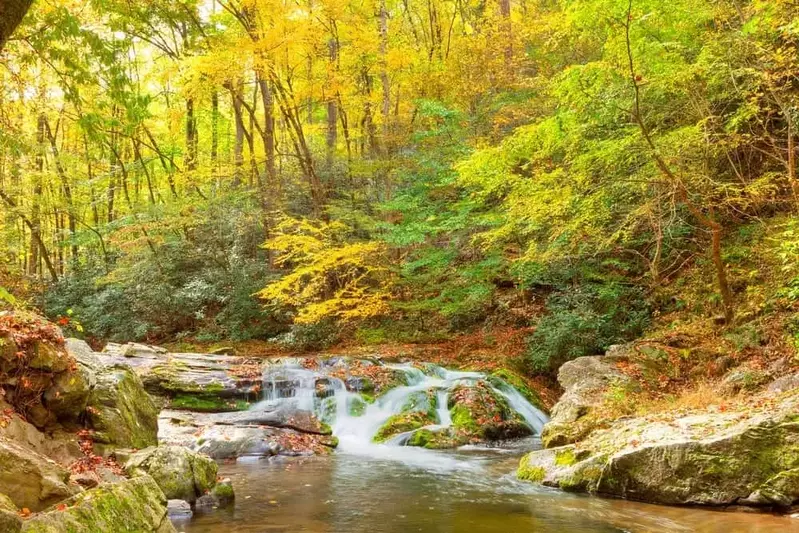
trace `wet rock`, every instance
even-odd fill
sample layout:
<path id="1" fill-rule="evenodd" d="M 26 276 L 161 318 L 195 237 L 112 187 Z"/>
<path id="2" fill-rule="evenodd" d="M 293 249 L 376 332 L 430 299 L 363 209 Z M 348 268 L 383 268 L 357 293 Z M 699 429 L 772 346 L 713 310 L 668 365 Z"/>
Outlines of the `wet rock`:
<path id="1" fill-rule="evenodd" d="M 185 520 L 190 519 L 193 515 L 191 504 L 187 501 L 176 499 L 169 499 L 167 503 L 167 514 L 171 520 Z"/>
<path id="2" fill-rule="evenodd" d="M 186 447 L 217 460 L 221 460 L 242 457 L 267 457 L 277 455 L 304 455 L 313 450 L 335 447 L 336 439 L 332 436 L 313 433 L 306 433 L 283 427 L 272 427 L 257 423 L 258 418 L 251 418 L 252 425 L 245 420 L 238 422 L 219 420 L 216 415 L 170 411 L 162 411 L 159 423 L 159 438 L 162 443 Z"/>
<path id="3" fill-rule="evenodd" d="M 479 381 L 472 386 L 461 386 L 452 391 L 449 402 L 449 409 L 452 420 L 454 435 L 461 444 L 480 441 L 493 441 L 517 438 L 531 435 L 533 431 L 531 427 L 527 425 L 518 413 L 511 408 L 505 398 L 496 393 L 483 381 Z"/>
<path id="4" fill-rule="evenodd" d="M 523 458 L 517 474 L 520 478 L 567 490 L 593 492 L 649 502 L 667 504 L 788 506 L 799 499 L 799 427 L 796 414 L 799 410 L 799 397 L 782 399 L 778 407 L 743 413 L 721 413 L 684 416 L 672 420 L 652 421 L 642 418 L 619 421 L 609 429 L 596 431 L 577 447 L 572 445 L 533 452 Z"/>
<path id="5" fill-rule="evenodd" d="M 59 464 L 17 443 L 4 438 L 0 438 L 0 491 L 6 494 L 17 507 L 37 511 L 72 495 L 79 489 L 75 486 L 69 486 L 69 472 Z"/>
<path id="6" fill-rule="evenodd" d="M 169 500 L 184 500 L 190 503 L 196 502 L 197 498 L 210 491 L 216 484 L 218 466 L 212 459 L 183 447 L 177 446 L 160 446 L 148 448 L 134 453 L 125 461 L 123 467 L 128 475 L 134 477 L 144 475 L 149 475 L 154 479 Z"/>
<path id="7" fill-rule="evenodd" d="M 228 478 L 219 481 L 209 493 L 202 496 L 195 502 L 195 509 L 204 510 L 227 507 L 233 504 L 235 500 L 235 495 L 231 480 Z"/>
<path id="8" fill-rule="evenodd" d="M 62 503 L 66 507 L 35 515 L 25 522 L 22 531 L 26 533 L 88 533 L 129 531 L 139 533 L 176 533 L 167 515 L 167 500 L 153 479 L 147 475 L 115 484 L 108 484 L 82 493 Z"/>
<path id="9" fill-rule="evenodd" d="M 128 366 L 113 366 L 101 370 L 96 377 L 96 384 L 89 397 L 87 409 L 89 423 L 95 431 L 94 438 L 95 443 L 127 448 L 144 448 L 157 444 L 157 431 L 158 410 L 152 399 L 144 389 L 140 379 Z"/>

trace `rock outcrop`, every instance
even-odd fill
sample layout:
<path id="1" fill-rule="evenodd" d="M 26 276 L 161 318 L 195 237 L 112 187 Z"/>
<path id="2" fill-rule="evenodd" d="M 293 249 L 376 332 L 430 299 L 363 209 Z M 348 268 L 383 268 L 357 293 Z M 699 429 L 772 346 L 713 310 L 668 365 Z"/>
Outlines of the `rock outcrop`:
<path id="1" fill-rule="evenodd" d="M 38 514 L 25 521 L 22 529 L 23 533 L 86 533 L 109 532 L 163 533 L 176 533 L 167 515 L 167 501 L 163 493 L 154 480 L 148 476 L 143 476 L 113 484 L 108 484 L 82 493 L 60 504 L 58 509 Z"/>
<path id="2" fill-rule="evenodd" d="M 579 444 L 532 452 L 523 458 L 518 473 L 519 478 L 571 491 L 591 492 L 662 504 L 742 505 L 788 507 L 799 500 L 799 391 L 795 390 L 772 402 L 748 412 L 719 412 L 669 418 L 637 418 L 617 421 L 611 428 L 596 431 Z"/>
<path id="3" fill-rule="evenodd" d="M 595 415 L 595 409 L 610 385 L 627 387 L 633 385 L 632 380 L 617 369 L 616 364 L 628 360 L 628 351 L 634 348 L 629 345 L 612 346 L 606 355 L 581 357 L 563 364 L 558 373 L 558 381 L 565 391 L 551 411 L 551 418 L 544 428 L 541 437 L 544 448 L 559 446 L 576 442 L 584 438 L 596 428 L 599 422 Z"/>

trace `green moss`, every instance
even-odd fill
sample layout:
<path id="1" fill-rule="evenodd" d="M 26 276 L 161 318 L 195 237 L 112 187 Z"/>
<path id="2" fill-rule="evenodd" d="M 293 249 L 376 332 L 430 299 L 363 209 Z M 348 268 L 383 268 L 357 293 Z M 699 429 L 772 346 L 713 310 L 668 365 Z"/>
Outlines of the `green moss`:
<path id="1" fill-rule="evenodd" d="M 348 411 L 349 415 L 354 417 L 358 417 L 362 416 L 365 412 L 368 404 L 359 396 L 352 396 L 348 403 Z"/>
<path id="2" fill-rule="evenodd" d="M 170 401 L 169 405 L 170 409 L 197 411 L 198 412 L 221 412 L 242 411 L 246 410 L 250 407 L 250 403 L 241 399 L 225 399 L 214 396 L 178 394 Z"/>
<path id="3" fill-rule="evenodd" d="M 574 465 L 577 461 L 574 451 L 571 447 L 555 451 L 555 464 L 559 466 L 569 466 Z"/>
<path id="4" fill-rule="evenodd" d="M 450 411 L 452 419 L 453 425 L 456 429 L 463 430 L 469 433 L 477 433 L 480 431 L 480 427 L 474 419 L 471 412 L 465 407 L 461 405 L 455 405 Z"/>
<path id="5" fill-rule="evenodd" d="M 217 483 L 211 491 L 214 496 L 223 504 L 231 502 L 235 499 L 235 495 L 232 484 L 228 483 Z"/>
<path id="6" fill-rule="evenodd" d="M 361 391 L 360 396 L 365 402 L 369 404 L 373 404 L 376 400 L 375 395 L 363 392 L 362 392 Z"/>
<path id="7" fill-rule="evenodd" d="M 537 483 L 541 483 L 544 479 L 546 475 L 546 472 L 544 468 L 540 466 L 522 466 L 517 470 L 517 477 L 518 479 L 532 482 Z"/>
<path id="8" fill-rule="evenodd" d="M 426 413 L 418 412 L 396 414 L 386 421 L 373 438 L 373 442 L 382 443 L 399 434 L 418 429 L 433 422 L 428 417 Z"/>

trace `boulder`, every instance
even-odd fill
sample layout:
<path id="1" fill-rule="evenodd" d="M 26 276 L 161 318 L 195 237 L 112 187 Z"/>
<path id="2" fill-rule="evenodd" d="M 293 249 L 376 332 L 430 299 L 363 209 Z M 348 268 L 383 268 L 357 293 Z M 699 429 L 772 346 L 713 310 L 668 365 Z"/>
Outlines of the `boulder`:
<path id="1" fill-rule="evenodd" d="M 7 533 L 18 533 L 22 527 L 22 521 L 18 513 L 18 509 L 7 495 L 0 493 L 0 531 Z"/>
<path id="2" fill-rule="evenodd" d="M 44 392 L 44 406 L 60 420 L 65 421 L 76 421 L 85 410 L 91 390 L 96 384 L 96 377 L 93 371 L 80 364 L 73 370 L 55 375 L 52 386 Z"/>
<path id="3" fill-rule="evenodd" d="M 155 481 L 147 475 L 114 484 L 106 484 L 94 489 L 86 491 L 62 503 L 66 507 L 35 515 L 25 522 L 22 529 L 23 533 L 84 533 L 113 532 L 158 533 L 176 533 L 167 515 L 167 501 Z"/>
<path id="4" fill-rule="evenodd" d="M 663 504 L 729 505 L 733 504 L 786 507 L 799 500 L 799 394 L 784 399 L 775 407 L 766 406 L 750 412 L 721 412 L 682 416 L 670 420 L 663 417 L 657 420 L 638 418 L 617 421 L 610 429 L 598 430 L 577 446 L 571 445 L 533 452 L 524 457 L 517 473 L 520 478 L 567 490 L 599 493 L 631 499 Z"/>
<path id="5" fill-rule="evenodd" d="M 544 427 L 541 437 L 543 446 L 548 448 L 577 442 L 592 432 L 599 424 L 594 415 L 594 408 L 601 402 L 603 396 L 610 385 L 626 386 L 634 386 L 633 380 L 618 370 L 617 363 L 628 360 L 628 352 L 633 348 L 629 345 L 611 347 L 605 356 L 592 356 L 580 357 L 562 365 L 558 373 L 558 381 L 565 392 L 551 411 L 551 419 Z"/>
<path id="6" fill-rule="evenodd" d="M 32 349 L 33 353 L 31 358 L 28 363 L 28 366 L 33 369 L 57 373 L 67 370 L 71 366 L 72 361 L 63 348 L 57 347 L 51 343 L 42 341 L 36 341 L 33 345 Z"/>
<path id="7" fill-rule="evenodd" d="M 60 430 L 48 433 L 44 433 L 28 422 L 18 414 L 11 412 L 11 406 L 0 400 L 0 410 L 8 413 L 4 419 L 4 423 L 0 425 L 0 438 L 4 438 L 38 454 L 53 460 L 61 464 L 70 464 L 83 456 L 74 433 Z"/>
<path id="8" fill-rule="evenodd" d="M 96 384 L 89 396 L 87 410 L 89 423 L 95 431 L 94 438 L 95 443 L 126 448 L 144 448 L 157 444 L 158 420 L 158 410 L 153 400 L 146 392 L 139 377 L 127 366 L 112 366 L 101 370 L 96 376 Z"/>
<path id="9" fill-rule="evenodd" d="M 7 495 L 17 507 L 38 511 L 56 502 L 72 495 L 79 489 L 69 485 L 70 472 L 53 461 L 17 443 L 5 438 L 0 438 L 0 491 Z"/>
<path id="10" fill-rule="evenodd" d="M 212 489 L 216 485 L 218 466 L 213 460 L 206 456 L 179 446 L 161 446 L 149 448 L 133 453 L 124 464 L 125 471 L 131 476 L 149 475 L 154 479 L 169 500 L 182 500 L 193 503 L 201 496 Z"/>

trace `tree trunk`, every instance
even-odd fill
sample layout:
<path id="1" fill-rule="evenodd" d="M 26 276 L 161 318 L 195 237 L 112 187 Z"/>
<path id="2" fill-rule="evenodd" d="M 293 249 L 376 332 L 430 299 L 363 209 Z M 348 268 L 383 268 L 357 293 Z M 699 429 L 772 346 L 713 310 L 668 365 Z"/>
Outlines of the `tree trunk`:
<path id="1" fill-rule="evenodd" d="M 0 0 L 0 52 L 9 38 L 22 20 L 34 1 L 32 0 Z"/>
<path id="2" fill-rule="evenodd" d="M 77 263 L 78 257 L 78 248 L 74 241 L 76 236 L 76 214 L 71 187 L 67 174 L 60 161 L 60 156 L 55 137 L 45 116 L 44 122 L 45 132 L 49 142 L 57 173 L 61 181 L 62 191 L 68 211 L 68 225 L 71 238 L 73 241 L 71 248 L 73 262 Z"/>
<path id="3" fill-rule="evenodd" d="M 219 99 L 217 91 L 215 89 L 211 97 L 211 102 L 212 110 L 211 117 L 212 121 L 211 130 L 211 147 L 210 156 L 215 170 L 217 166 L 218 156 L 218 142 L 219 136 L 218 132 L 219 112 Z"/>
<path id="4" fill-rule="evenodd" d="M 338 114 L 337 90 L 331 90 L 327 98 L 327 130 L 326 134 L 327 156 L 327 161 L 328 167 L 332 166 L 336 149 L 338 130 L 337 132 Z M 337 73 L 338 53 L 339 44 L 335 35 L 330 38 L 328 43 L 329 51 L 329 59 L 332 72 Z M 335 79 L 333 83 L 338 83 Z"/>
<path id="5" fill-rule="evenodd" d="M 242 84 L 239 80 L 231 89 L 235 121 L 234 167 L 234 177 L 233 184 L 235 188 L 241 184 L 243 175 L 243 156 L 244 134 L 244 126 L 242 112 L 241 94 L 240 93 Z"/>
<path id="6" fill-rule="evenodd" d="M 386 5 L 386 0 L 380 0 L 379 23 L 379 30 L 380 40 L 379 45 L 380 67 L 380 77 L 382 89 L 382 103 L 381 107 L 382 119 L 382 144 L 387 155 L 390 151 L 389 130 L 389 122 L 391 102 L 390 97 L 390 81 L 388 73 L 387 57 L 388 49 L 388 13 Z"/>
<path id="7" fill-rule="evenodd" d="M 186 101 L 186 167 L 189 172 L 196 170 L 197 166 L 198 137 L 197 134 L 197 124 L 194 112 L 194 99 L 189 97 Z"/>
<path id="8" fill-rule="evenodd" d="M 266 162 L 266 171 L 269 182 L 271 186 L 278 195 L 283 188 L 282 187 L 277 174 L 275 162 L 275 130 L 274 107 L 274 98 L 271 89 L 267 80 L 259 75 L 258 81 L 261 91 L 262 101 L 264 108 L 264 126 L 262 136 Z"/>

